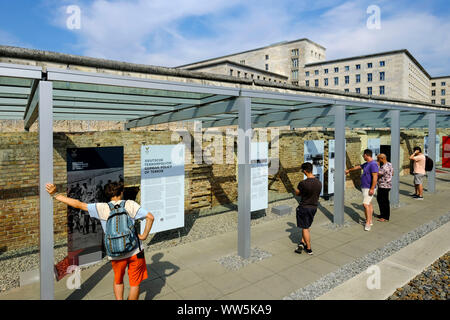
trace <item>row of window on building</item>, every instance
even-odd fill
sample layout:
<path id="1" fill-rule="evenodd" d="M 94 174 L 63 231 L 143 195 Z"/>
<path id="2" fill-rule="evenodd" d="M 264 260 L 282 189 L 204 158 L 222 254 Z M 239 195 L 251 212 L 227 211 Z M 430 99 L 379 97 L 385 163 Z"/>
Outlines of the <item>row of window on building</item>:
<path id="1" fill-rule="evenodd" d="M 441 89 L 441 95 L 446 95 L 446 90 L 445 89 Z M 436 96 L 436 90 L 432 90 L 431 93 L 432 96 Z"/>
<path id="2" fill-rule="evenodd" d="M 255 74 L 250 74 L 246 72 L 244 72 L 244 78 L 249 78 L 249 75 L 251 79 L 255 79 Z M 272 78 L 268 78 L 266 79 L 266 77 L 262 76 L 262 80 L 269 80 L 267 81 L 272 82 Z M 230 73 L 229 74 L 230 76 L 234 76 L 234 70 L 232 69 L 230 69 Z M 239 70 L 237 70 L 237 77 L 241 77 L 241 71 Z M 279 80 L 273 79 L 273 82 L 283 83 L 283 81 Z M 260 80 L 261 78 L 261 76 L 260 75 L 256 75 L 256 79 Z M 285 80 L 284 83 L 286 84 Z"/>
<path id="3" fill-rule="evenodd" d="M 379 81 L 383 81 L 386 79 L 385 74 L 385 72 L 380 72 L 379 75 Z M 297 70 L 293 70 L 292 74 L 292 78 L 295 80 L 298 79 L 298 74 Z M 367 82 L 372 82 L 373 80 L 373 74 L 368 72 L 367 77 Z M 360 84 L 361 80 L 361 75 L 356 73 L 355 78 L 355 82 Z M 344 76 L 344 83 L 346 84 L 350 84 L 350 76 Z M 334 77 L 334 85 L 339 85 L 339 77 Z M 324 86 L 328 86 L 329 79 L 328 78 L 324 78 Z M 315 86 L 319 86 L 319 79 L 314 79 Z M 309 80 L 306 80 L 306 85 L 309 86 Z"/>
<path id="4" fill-rule="evenodd" d="M 441 105 L 446 105 L 446 103 L 445 99 L 441 99 Z M 432 105 L 433 104 L 436 104 L 436 100 L 432 99 L 434 100 L 431 100 Z"/>
<path id="5" fill-rule="evenodd" d="M 379 90 L 378 93 L 380 95 L 385 95 L 386 89 L 385 91 L 385 86 L 379 86 L 378 89 Z M 368 95 L 372 95 L 373 93 L 373 88 L 371 87 L 367 87 L 367 93 Z M 361 94 L 361 88 L 355 88 L 355 93 Z M 351 90 L 347 88 L 343 91 L 349 93 L 350 91 Z"/>
<path id="6" fill-rule="evenodd" d="M 298 65 L 298 59 L 292 59 L 292 66 L 295 67 Z M 379 61 L 379 65 L 380 67 L 384 67 L 385 65 L 385 61 L 383 60 L 384 61 Z M 367 67 L 368 69 L 373 68 L 373 63 L 369 62 L 371 63 L 367 63 Z M 361 64 L 356 64 L 355 67 L 356 70 L 360 70 L 361 68 Z M 346 71 L 350 71 L 350 66 L 344 66 L 344 70 Z M 334 67 L 334 72 L 337 73 L 339 72 L 339 67 Z M 324 69 L 324 74 L 328 74 L 329 73 L 329 69 L 327 68 Z M 314 71 L 314 75 L 319 75 L 319 70 L 317 69 L 315 70 Z M 309 71 L 305 71 L 307 72 L 305 73 L 307 77 L 311 74 L 310 73 Z"/>
<path id="7" fill-rule="evenodd" d="M 441 84 L 441 86 L 446 86 L 446 82 L 444 81 L 442 81 Z M 431 85 L 433 87 L 437 86 L 436 85 L 436 82 L 432 82 Z"/>

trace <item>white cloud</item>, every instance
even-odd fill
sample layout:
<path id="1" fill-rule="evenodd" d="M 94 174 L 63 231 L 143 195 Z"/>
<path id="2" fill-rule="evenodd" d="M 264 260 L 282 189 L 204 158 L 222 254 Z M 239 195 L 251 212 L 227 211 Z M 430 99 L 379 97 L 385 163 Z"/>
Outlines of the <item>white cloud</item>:
<path id="1" fill-rule="evenodd" d="M 86 5 L 78 2 L 82 10 L 81 30 L 76 31 L 79 42 L 73 46 L 80 47 L 85 55 L 154 65 L 173 66 L 250 49 L 280 41 L 306 37 L 326 47 L 327 51 L 327 59 L 331 59 L 401 49 L 408 49 L 431 75 L 450 74 L 450 36 L 448 32 L 450 25 L 448 17 L 438 17 L 420 7 L 420 10 L 411 5 L 405 8 L 405 2 L 380 1 L 347 1 L 335 6 L 331 0 L 317 1 L 288 1 L 250 0 L 246 1 L 230 0 L 210 0 L 206 1 L 190 0 L 115 1 L 97 0 Z M 369 30 L 366 26 L 368 15 L 365 10 L 373 2 L 381 7 L 381 30 Z M 203 22 L 203 28 L 207 31 L 206 36 L 188 32 L 182 28 L 184 19 L 196 19 Z M 58 25 L 62 26 L 66 22 L 59 18 Z"/>

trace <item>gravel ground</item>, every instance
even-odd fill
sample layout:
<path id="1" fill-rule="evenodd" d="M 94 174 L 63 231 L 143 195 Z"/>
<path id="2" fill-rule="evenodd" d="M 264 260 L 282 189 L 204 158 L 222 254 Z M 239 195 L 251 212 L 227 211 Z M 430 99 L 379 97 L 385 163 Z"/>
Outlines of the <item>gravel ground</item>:
<path id="1" fill-rule="evenodd" d="M 429 267 L 424 270 L 421 274 L 417 276 L 406 285 L 401 288 L 399 288 L 386 300 L 450 300 L 450 252 L 448 252 L 437 260 Z"/>
<path id="2" fill-rule="evenodd" d="M 250 255 L 248 259 L 243 259 L 237 255 L 231 255 L 223 257 L 217 260 L 217 262 L 229 270 L 235 271 L 249 264 L 268 258 L 273 255 L 265 251 L 258 248 L 254 248 L 250 250 Z"/>

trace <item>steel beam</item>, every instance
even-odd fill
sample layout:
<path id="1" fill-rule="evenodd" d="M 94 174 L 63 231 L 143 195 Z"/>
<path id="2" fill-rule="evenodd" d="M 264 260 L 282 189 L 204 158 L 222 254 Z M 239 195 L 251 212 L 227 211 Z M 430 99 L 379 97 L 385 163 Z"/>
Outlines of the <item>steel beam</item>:
<path id="1" fill-rule="evenodd" d="M 391 163 L 393 167 L 392 187 L 390 196 L 391 200 L 390 202 L 393 207 L 399 207 L 399 199 L 400 165 L 400 110 L 391 110 L 390 113 L 391 145 Z"/>
<path id="2" fill-rule="evenodd" d="M 250 235 L 251 229 L 250 225 L 251 217 L 251 163 L 250 159 L 251 151 L 250 152 L 252 135 L 251 118 L 251 99 L 247 97 L 236 97 L 236 102 L 239 112 L 238 143 L 238 255 L 246 260 L 250 255 Z"/>
<path id="3" fill-rule="evenodd" d="M 0 76 L 3 76 L 15 78 L 37 79 L 41 79 L 42 75 L 42 67 L 22 65 L 16 64 L 4 63 L 0 63 Z"/>
<path id="4" fill-rule="evenodd" d="M 346 107 L 343 105 L 336 105 L 332 108 L 334 109 L 335 125 L 335 171 L 334 175 L 335 179 L 334 196 L 334 215 L 333 219 L 334 224 L 343 225 L 344 223 L 344 211 L 345 189 L 345 182 L 346 178 L 345 171 L 346 158 L 345 137 L 345 121 Z"/>
<path id="5" fill-rule="evenodd" d="M 24 126 L 26 131 L 28 131 L 36 120 L 39 114 L 38 109 L 39 109 L 40 95 L 41 90 L 40 90 L 38 86 L 37 88 L 34 92 L 32 99 L 24 113 Z"/>
<path id="6" fill-rule="evenodd" d="M 427 191 L 431 193 L 435 193 L 435 181 L 436 173 L 435 169 L 436 163 L 436 113 L 429 113 L 428 116 L 428 157 L 432 159 L 434 163 L 433 170 L 427 173 L 428 180 L 428 184 Z"/>
<path id="7" fill-rule="evenodd" d="M 39 152 L 39 207 L 40 211 L 39 215 L 40 223 L 39 233 L 40 245 L 40 298 L 43 300 L 54 300 L 54 252 L 53 229 L 53 200 L 46 191 L 46 183 L 53 182 L 53 136 L 52 101 L 52 82 L 40 81 L 38 89 L 39 93 Z"/>
<path id="8" fill-rule="evenodd" d="M 76 110 L 79 108 L 99 109 L 116 110 L 131 110 L 154 111 L 160 111 L 158 112 L 166 111 L 170 111 L 175 110 L 175 106 L 158 105 L 150 104 L 130 104 L 122 103 L 100 102 L 77 101 L 71 100 L 54 100 L 54 107 L 74 108 Z"/>

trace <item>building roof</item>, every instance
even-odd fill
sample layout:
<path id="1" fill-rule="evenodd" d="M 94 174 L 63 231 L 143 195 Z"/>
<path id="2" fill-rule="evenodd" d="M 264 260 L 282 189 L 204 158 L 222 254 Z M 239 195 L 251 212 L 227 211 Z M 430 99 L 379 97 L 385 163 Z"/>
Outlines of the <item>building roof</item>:
<path id="1" fill-rule="evenodd" d="M 287 80 L 288 78 L 287 76 L 262 69 L 247 65 L 234 62 L 230 60 L 222 60 L 214 62 L 213 62 L 206 64 L 204 64 L 187 68 L 184 70 L 193 70 L 220 65 L 224 64 L 228 64 L 233 65 L 239 67 L 250 69 L 260 73 L 262 73 L 279 77 L 283 78 Z"/>
<path id="2" fill-rule="evenodd" d="M 444 76 L 432 77 L 431 80 L 444 79 L 450 78 L 450 75 L 446 75 L 448 76 Z"/>
<path id="3" fill-rule="evenodd" d="M 207 59 L 183 65 L 181 65 L 175 68 L 181 68 L 196 64 L 201 63 L 207 62 L 215 60 L 229 57 L 234 56 L 240 54 L 247 53 L 264 49 L 277 46 L 290 44 L 296 42 L 305 41 L 315 45 L 325 50 L 326 50 L 326 48 L 306 38 L 302 38 L 300 39 L 289 41 L 283 41 L 279 42 L 266 46 L 253 49 L 235 53 L 217 57 Z"/>
<path id="4" fill-rule="evenodd" d="M 429 79 L 431 79 L 431 77 L 428 73 L 422 66 L 412 55 L 407 49 L 400 49 L 402 50 L 398 50 L 382 52 L 373 54 L 363 55 L 351 57 L 325 61 L 306 64 L 305 63 L 305 67 L 310 67 L 328 64 L 355 60 L 369 58 L 378 57 L 387 55 L 402 54 L 406 54 L 419 68 L 428 78 Z"/>

